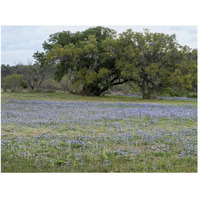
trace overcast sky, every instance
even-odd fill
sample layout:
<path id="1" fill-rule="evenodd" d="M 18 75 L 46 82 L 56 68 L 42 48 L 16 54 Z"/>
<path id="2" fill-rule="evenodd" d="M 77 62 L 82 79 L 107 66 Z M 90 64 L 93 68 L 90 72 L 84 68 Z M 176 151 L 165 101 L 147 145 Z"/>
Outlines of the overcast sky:
<path id="1" fill-rule="evenodd" d="M 42 43 L 48 39 L 49 35 L 57 32 L 70 30 L 71 32 L 82 31 L 88 28 L 94 26 L 1 26 L 1 64 L 17 65 L 15 64 L 20 63 L 26 64 L 30 61 L 35 62 L 32 56 L 34 52 L 38 51 L 42 51 Z M 130 28 L 134 31 L 143 31 L 144 28 L 149 28 L 151 32 L 161 32 L 169 34 L 176 34 L 178 42 L 183 45 L 186 45 L 192 48 L 197 48 L 197 26 L 104 26 L 107 27 L 112 28 L 118 32 L 116 33 L 120 33 Z"/>

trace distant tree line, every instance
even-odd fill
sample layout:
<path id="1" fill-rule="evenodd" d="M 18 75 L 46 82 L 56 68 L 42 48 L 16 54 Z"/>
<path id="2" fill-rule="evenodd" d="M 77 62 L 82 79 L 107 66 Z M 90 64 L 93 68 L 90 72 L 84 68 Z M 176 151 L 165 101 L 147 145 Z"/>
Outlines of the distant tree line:
<path id="1" fill-rule="evenodd" d="M 5 92 L 9 89 L 12 91 L 19 91 L 23 89 L 27 89 L 31 91 L 39 90 L 43 89 L 50 90 L 62 89 L 60 84 L 56 81 L 54 79 L 54 75 L 56 71 L 56 67 L 52 66 L 48 68 L 42 68 L 37 64 L 28 64 L 26 65 L 22 64 L 18 64 L 15 66 L 8 66 L 2 65 L 1 68 L 1 77 L 2 75 L 1 81 L 1 85 Z"/>
<path id="2" fill-rule="evenodd" d="M 170 35 L 162 33 L 152 33 L 146 29 L 142 32 L 135 32 L 130 29 L 118 35 L 115 30 L 99 26 L 98 27 L 90 28 L 82 32 L 73 33 L 69 31 L 58 32 L 49 36 L 48 40 L 43 43 L 44 52 L 36 52 L 33 56 L 36 62 L 35 64 L 30 66 L 16 67 L 15 74 L 24 74 L 24 79 L 28 86 L 32 90 L 40 88 L 42 84 L 46 79 L 52 68 L 53 69 L 51 78 L 56 80 L 62 86 L 63 90 L 83 95 L 93 95 L 100 96 L 110 89 L 123 87 L 124 85 L 129 88 L 133 92 L 141 93 L 143 99 L 153 98 L 160 95 L 167 94 L 174 96 L 179 96 L 192 93 L 197 93 L 197 50 L 179 44 L 176 39 L 176 35 Z M 2 71 L 2 76 L 12 75 L 8 73 L 8 66 L 3 66 Z"/>

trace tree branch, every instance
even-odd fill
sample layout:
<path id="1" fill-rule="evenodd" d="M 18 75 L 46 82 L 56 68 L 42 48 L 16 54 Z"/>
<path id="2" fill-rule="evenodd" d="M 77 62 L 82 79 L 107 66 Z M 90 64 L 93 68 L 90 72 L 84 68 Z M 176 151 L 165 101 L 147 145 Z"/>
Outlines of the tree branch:
<path id="1" fill-rule="evenodd" d="M 128 79 L 126 80 L 125 80 L 121 82 L 120 81 L 115 83 L 112 83 L 111 86 L 122 84 L 130 81 L 134 81 L 134 79 Z"/>

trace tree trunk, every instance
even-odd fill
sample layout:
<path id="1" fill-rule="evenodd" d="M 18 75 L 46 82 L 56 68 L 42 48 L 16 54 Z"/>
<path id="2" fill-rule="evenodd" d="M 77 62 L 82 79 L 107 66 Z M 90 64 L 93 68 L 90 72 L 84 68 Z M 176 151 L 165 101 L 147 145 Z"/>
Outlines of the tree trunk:
<path id="1" fill-rule="evenodd" d="M 146 92 L 145 81 L 143 79 L 142 86 L 142 99 L 146 99 Z"/>
<path id="2" fill-rule="evenodd" d="M 151 99 L 152 92 L 148 90 L 147 91 L 144 87 L 142 90 L 142 99 Z"/>
<path id="3" fill-rule="evenodd" d="M 106 91 L 109 87 L 110 86 L 105 86 L 104 88 L 100 88 L 99 86 L 90 85 L 85 86 L 83 88 L 82 95 L 91 96 L 101 96 L 102 93 Z"/>

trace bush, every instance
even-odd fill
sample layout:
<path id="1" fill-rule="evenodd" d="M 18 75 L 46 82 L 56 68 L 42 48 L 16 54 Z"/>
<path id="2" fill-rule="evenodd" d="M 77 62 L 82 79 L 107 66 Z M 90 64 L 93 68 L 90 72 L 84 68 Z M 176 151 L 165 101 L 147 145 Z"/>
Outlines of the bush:
<path id="1" fill-rule="evenodd" d="M 3 88 L 5 92 L 7 89 L 11 89 L 11 91 L 15 91 L 20 89 L 21 87 L 21 85 L 23 81 L 23 75 L 14 73 L 15 74 L 9 75 L 7 75 L 3 80 Z"/>
<path id="2" fill-rule="evenodd" d="M 50 90 L 61 90 L 62 88 L 60 84 L 61 83 L 59 83 L 53 79 L 47 79 L 45 80 L 44 80 L 40 86 L 41 89 Z"/>
<path id="3" fill-rule="evenodd" d="M 183 95 L 180 91 L 176 91 L 171 88 L 167 87 L 169 88 L 163 90 L 159 95 L 161 96 L 170 97 L 182 97 Z"/>
<path id="4" fill-rule="evenodd" d="M 20 85 L 23 89 L 27 89 L 28 87 L 27 82 L 26 81 L 22 81 Z"/>
<path id="5" fill-rule="evenodd" d="M 197 94 L 195 93 L 191 94 L 193 93 L 186 92 L 185 94 L 187 98 L 197 98 Z"/>
<path id="6" fill-rule="evenodd" d="M 172 90 L 170 93 L 170 96 L 173 97 L 182 97 L 182 93 L 181 92 Z"/>
<path id="7" fill-rule="evenodd" d="M 7 92 L 7 88 L 5 83 L 3 83 L 2 86 L 4 92 Z"/>
<path id="8" fill-rule="evenodd" d="M 81 93 L 83 85 L 82 85 L 80 80 L 80 82 L 78 81 L 74 81 L 73 76 L 73 75 L 72 73 L 70 77 L 68 74 L 64 74 L 66 75 L 61 79 L 60 83 L 63 91 L 67 91 L 73 93 Z"/>

